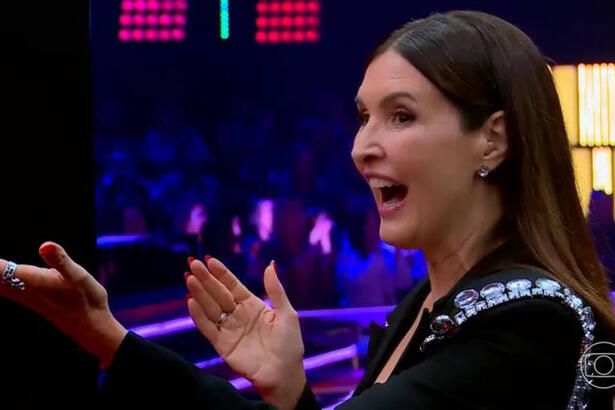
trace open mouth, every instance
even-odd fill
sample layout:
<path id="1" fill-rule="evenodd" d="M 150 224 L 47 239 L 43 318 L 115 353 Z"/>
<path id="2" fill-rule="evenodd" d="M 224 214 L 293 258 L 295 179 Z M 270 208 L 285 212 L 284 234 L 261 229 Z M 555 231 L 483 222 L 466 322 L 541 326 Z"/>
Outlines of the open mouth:
<path id="1" fill-rule="evenodd" d="M 388 186 L 379 188 L 380 191 L 381 203 L 386 207 L 395 205 L 402 201 L 406 197 L 408 190 L 406 186 L 399 184 L 400 185 L 396 185 Z"/>

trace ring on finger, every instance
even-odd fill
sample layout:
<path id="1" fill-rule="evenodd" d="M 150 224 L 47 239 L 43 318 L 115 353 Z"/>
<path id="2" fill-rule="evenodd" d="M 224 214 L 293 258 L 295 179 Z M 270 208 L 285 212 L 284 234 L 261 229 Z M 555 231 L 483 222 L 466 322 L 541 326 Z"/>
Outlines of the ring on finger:
<path id="1" fill-rule="evenodd" d="M 14 277 L 17 267 L 15 263 L 9 261 L 6 266 L 4 270 L 0 279 L 3 284 L 12 288 L 17 289 L 23 291 L 25 290 L 25 282 L 18 278 Z"/>
<path id="2" fill-rule="evenodd" d="M 217 327 L 221 327 L 223 323 L 227 320 L 229 315 L 225 312 L 222 312 L 218 318 L 215 323 Z"/>

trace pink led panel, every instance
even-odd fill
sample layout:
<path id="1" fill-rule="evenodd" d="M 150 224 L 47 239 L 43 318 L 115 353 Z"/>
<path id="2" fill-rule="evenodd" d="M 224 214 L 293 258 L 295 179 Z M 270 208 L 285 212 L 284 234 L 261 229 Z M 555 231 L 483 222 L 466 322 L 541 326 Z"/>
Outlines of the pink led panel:
<path id="1" fill-rule="evenodd" d="M 187 23 L 188 0 L 122 0 L 119 21 L 118 37 L 121 42 L 169 42 L 173 41 L 177 42 L 185 40 L 186 34 L 185 28 Z"/>
<path id="2" fill-rule="evenodd" d="M 320 38 L 321 8 L 321 0 L 258 0 L 256 5 L 255 34 L 255 41 L 260 44 L 303 43 L 312 43 L 317 42 Z"/>

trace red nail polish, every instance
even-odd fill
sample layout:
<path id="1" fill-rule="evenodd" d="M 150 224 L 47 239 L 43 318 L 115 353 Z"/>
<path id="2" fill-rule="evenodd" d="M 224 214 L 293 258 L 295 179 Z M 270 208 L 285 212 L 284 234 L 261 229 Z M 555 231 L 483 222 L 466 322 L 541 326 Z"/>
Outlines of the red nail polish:
<path id="1" fill-rule="evenodd" d="M 185 299 L 187 302 L 191 297 L 191 295 L 190 294 L 186 294 Z"/>
<path id="2" fill-rule="evenodd" d="M 209 255 L 205 255 L 205 259 L 206 263 L 210 261 L 209 260 L 211 259 L 211 256 Z"/>
<path id="3" fill-rule="evenodd" d="M 191 264 L 195 259 L 195 258 L 191 256 L 189 257 L 188 258 L 188 264 Z"/>
<path id="4" fill-rule="evenodd" d="M 273 260 L 273 267 L 276 274 L 278 273 L 277 266 L 275 260 Z"/>
<path id="5" fill-rule="evenodd" d="M 191 273 L 189 272 L 185 272 L 184 275 L 185 280 L 186 280 L 190 277 Z"/>
<path id="6" fill-rule="evenodd" d="M 40 248 L 40 253 L 46 256 L 54 252 L 55 248 L 56 247 L 52 244 L 47 244 Z"/>

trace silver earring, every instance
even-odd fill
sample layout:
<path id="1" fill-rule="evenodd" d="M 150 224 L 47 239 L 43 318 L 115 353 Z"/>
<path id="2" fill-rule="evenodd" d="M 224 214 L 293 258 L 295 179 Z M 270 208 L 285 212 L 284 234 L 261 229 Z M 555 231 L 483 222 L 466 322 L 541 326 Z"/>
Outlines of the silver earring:
<path id="1" fill-rule="evenodd" d="M 479 176 L 484 178 L 485 177 L 489 174 L 489 169 L 484 165 L 482 165 L 479 170 L 478 173 Z"/>

